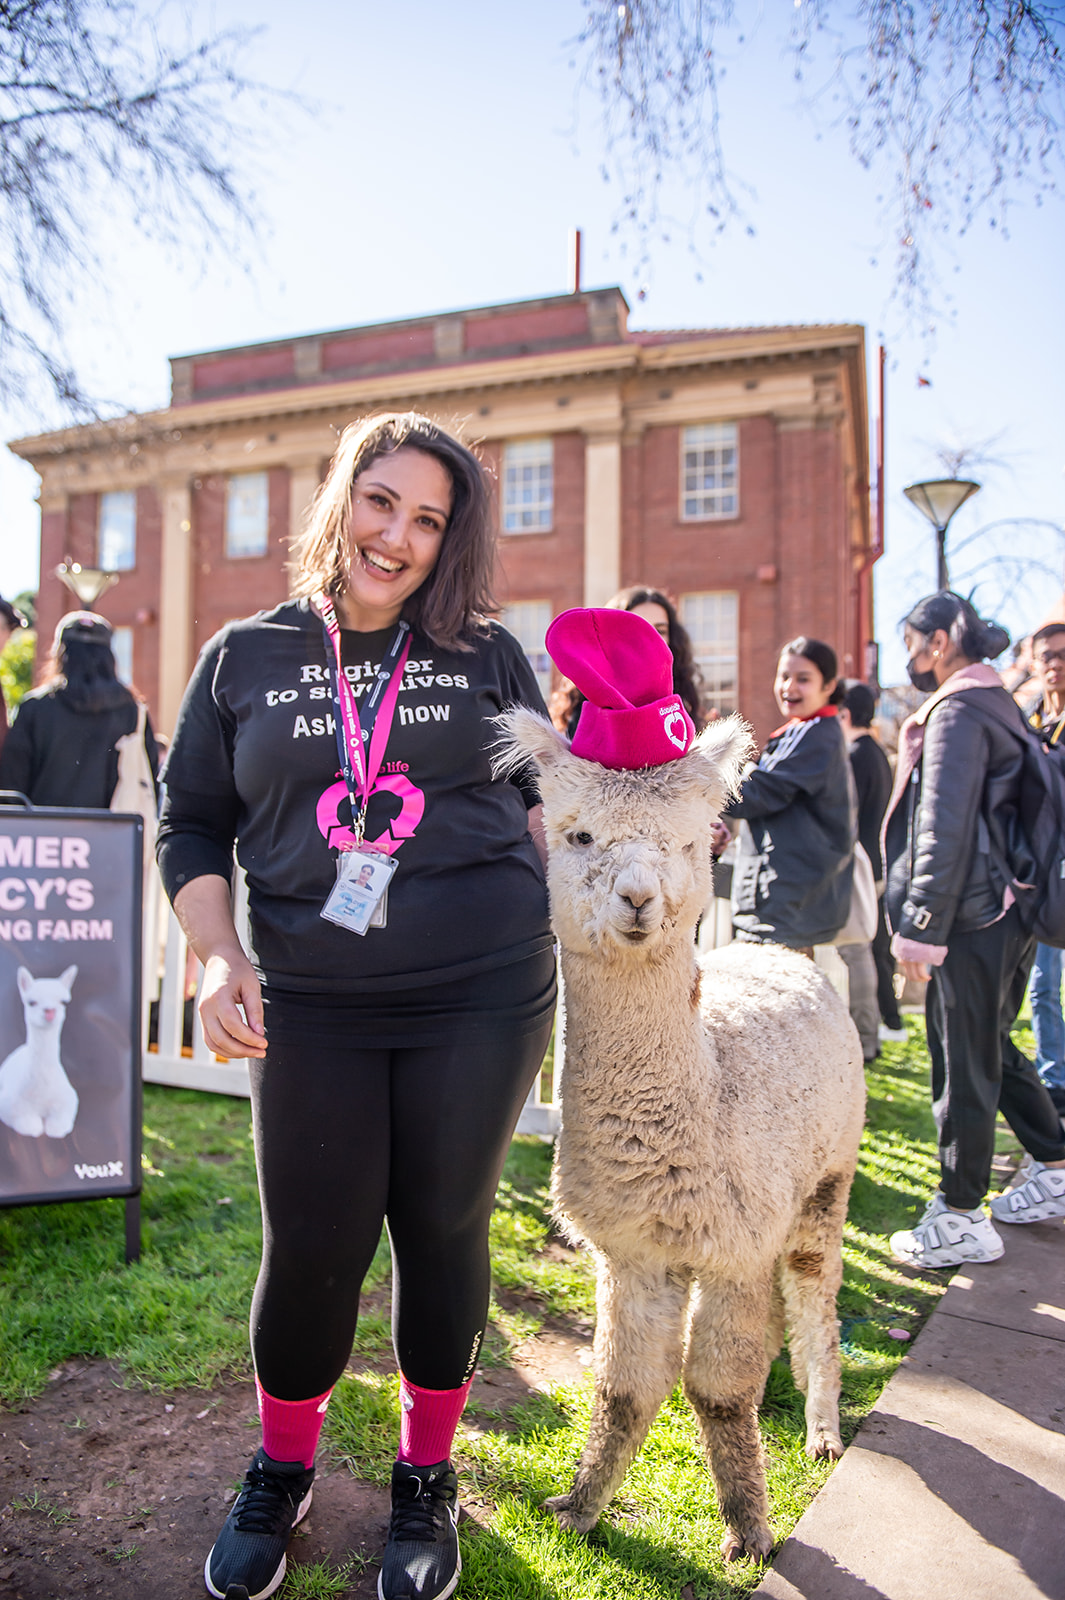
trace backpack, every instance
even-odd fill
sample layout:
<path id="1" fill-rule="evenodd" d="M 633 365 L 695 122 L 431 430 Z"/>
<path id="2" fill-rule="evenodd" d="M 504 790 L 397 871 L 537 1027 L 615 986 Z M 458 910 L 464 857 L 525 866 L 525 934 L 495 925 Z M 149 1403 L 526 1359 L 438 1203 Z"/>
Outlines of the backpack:
<path id="1" fill-rule="evenodd" d="M 1024 929 L 1042 944 L 1065 949 L 1065 760 L 1047 750 L 1034 730 L 1020 720 L 1017 731 L 1022 741 L 1023 760 L 1017 816 L 1018 837 L 1011 855 L 1009 878 Z"/>

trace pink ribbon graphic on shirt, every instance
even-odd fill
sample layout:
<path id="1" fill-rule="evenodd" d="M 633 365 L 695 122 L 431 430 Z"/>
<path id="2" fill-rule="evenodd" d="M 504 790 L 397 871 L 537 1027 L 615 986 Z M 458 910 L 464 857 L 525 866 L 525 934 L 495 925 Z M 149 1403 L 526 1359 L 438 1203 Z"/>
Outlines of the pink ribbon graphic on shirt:
<path id="1" fill-rule="evenodd" d="M 364 842 L 384 853 L 391 854 L 398 850 L 404 841 L 413 836 L 424 815 L 425 805 L 424 793 L 401 774 L 379 774 L 373 784 L 370 794 L 387 791 L 397 796 L 401 803 L 400 813 L 386 826 L 380 837 Z M 340 822 L 339 811 L 342 802 L 350 798 L 346 784 L 341 780 L 329 786 L 320 797 L 316 807 L 316 819 L 319 830 L 330 848 L 349 850 L 356 848 L 358 842 L 350 825 Z"/>

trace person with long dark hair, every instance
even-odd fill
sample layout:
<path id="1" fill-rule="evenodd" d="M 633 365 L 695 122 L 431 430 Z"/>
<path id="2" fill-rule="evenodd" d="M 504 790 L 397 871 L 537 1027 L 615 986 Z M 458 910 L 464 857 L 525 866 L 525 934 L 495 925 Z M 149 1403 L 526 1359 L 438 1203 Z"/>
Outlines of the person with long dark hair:
<path id="1" fill-rule="evenodd" d="M 1061 1121 L 1036 1070 L 1009 1037 L 1024 995 L 1036 945 L 1025 931 L 1011 890 L 1024 741 L 1030 737 L 1019 709 L 988 662 L 1010 645 L 1006 630 L 980 618 L 968 601 L 947 590 L 922 599 L 902 620 L 910 680 L 930 696 L 901 727 L 895 782 L 884 825 L 885 906 L 895 957 L 907 978 L 927 981 L 926 1021 L 941 1172 L 940 1186 L 917 1224 L 890 1236 L 896 1258 L 926 1268 L 992 1261 L 1003 1255 L 1003 1241 L 982 1206 L 991 1178 L 996 1113 L 1000 1110 L 1034 1163 L 1027 1181 L 989 1203 L 994 1222 L 1019 1223 L 1065 1215 L 1065 1145 Z"/>
<path id="2" fill-rule="evenodd" d="M 296 549 L 294 599 L 225 628 L 205 646 L 185 697 L 167 764 L 158 860 L 176 912 L 205 970 L 199 1009 L 208 1046 L 223 1057 L 248 1057 L 264 1240 L 250 1326 L 263 1438 L 203 1572 L 212 1596 L 269 1596 L 284 1579 L 287 1541 L 311 1501 L 316 1446 L 330 1394 L 351 1355 L 362 1282 L 386 1222 L 393 1252 L 393 1333 L 402 1397 L 389 1533 L 379 1580 L 380 1600 L 441 1600 L 458 1583 L 457 1488 L 450 1447 L 477 1365 L 489 1301 L 488 1225 L 509 1140 L 550 1038 L 556 989 L 537 793 L 529 781 L 492 778 L 493 717 L 515 703 L 545 713 L 535 677 L 515 637 L 489 619 L 495 532 L 486 475 L 473 453 L 424 416 L 376 415 L 345 430 Z M 239 943 L 229 906 L 233 848 L 247 876 L 254 964 Z"/>
<path id="3" fill-rule="evenodd" d="M 690 636 L 680 620 L 675 604 L 662 590 L 641 584 L 624 588 L 606 602 L 607 607 L 633 612 L 649 621 L 669 645 L 673 660 L 673 687 L 699 732 L 709 719 L 703 704 L 703 680 L 696 661 Z M 569 680 L 564 680 L 551 698 L 551 716 L 557 728 L 571 738 L 575 731 L 583 696 Z"/>
<path id="4" fill-rule="evenodd" d="M 59 622 L 41 686 L 26 693 L 0 753 L 0 788 L 20 791 L 37 805 L 108 809 L 118 781 L 119 765 L 118 739 L 133 732 L 138 724 L 138 697 L 118 677 L 112 646 L 113 631 L 109 622 L 94 612 L 78 611 L 66 614 Z M 158 752 L 150 722 L 145 721 L 145 747 L 153 774 L 158 769 Z"/>
<path id="5" fill-rule="evenodd" d="M 739 797 L 723 809 L 722 818 L 741 821 L 732 881 L 732 918 L 737 939 L 779 943 L 812 954 L 814 945 L 831 942 L 846 924 L 850 906 L 856 822 L 854 792 L 845 742 L 836 711 L 845 693 L 834 650 L 827 643 L 804 635 L 783 644 L 777 665 L 773 691 L 786 722 L 769 737 L 758 762 L 743 778 Z"/>

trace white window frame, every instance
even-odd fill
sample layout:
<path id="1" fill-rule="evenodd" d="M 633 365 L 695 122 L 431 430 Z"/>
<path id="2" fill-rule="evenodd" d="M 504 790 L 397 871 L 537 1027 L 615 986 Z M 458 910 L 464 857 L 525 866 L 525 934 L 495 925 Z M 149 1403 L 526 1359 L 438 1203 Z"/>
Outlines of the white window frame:
<path id="1" fill-rule="evenodd" d="M 136 564 L 136 490 L 116 490 L 100 494 L 98 512 L 97 549 L 98 564 L 101 570 L 115 572 L 132 570 Z"/>
<path id="2" fill-rule="evenodd" d="M 684 427 L 681 431 L 680 452 L 680 519 L 685 522 L 733 519 L 739 515 L 739 429 L 735 422 L 715 422 Z"/>
<path id="3" fill-rule="evenodd" d="M 545 635 L 554 613 L 550 600 L 521 600 L 503 608 L 502 623 L 518 640 L 537 679 L 546 703 L 551 692 L 552 676 L 552 664 L 546 648 Z"/>
<path id="4" fill-rule="evenodd" d="M 703 679 L 702 701 L 705 709 L 714 709 L 723 714 L 738 709 L 739 596 L 737 591 L 701 591 L 681 595 L 679 611 L 681 621 L 691 639 L 694 657 Z"/>
<path id="5" fill-rule="evenodd" d="M 554 525 L 554 440 L 549 436 L 504 442 L 502 469 L 502 532 L 507 535 L 550 532 Z"/>
<path id="6" fill-rule="evenodd" d="M 133 655 L 134 641 L 133 628 L 128 625 L 115 625 L 112 632 L 111 647 L 115 661 L 117 675 L 122 683 L 129 686 L 133 683 Z"/>
<path id="7" fill-rule="evenodd" d="M 269 547 L 269 477 L 266 471 L 230 475 L 226 481 L 225 522 L 225 555 L 227 559 L 247 559 L 266 555 Z"/>

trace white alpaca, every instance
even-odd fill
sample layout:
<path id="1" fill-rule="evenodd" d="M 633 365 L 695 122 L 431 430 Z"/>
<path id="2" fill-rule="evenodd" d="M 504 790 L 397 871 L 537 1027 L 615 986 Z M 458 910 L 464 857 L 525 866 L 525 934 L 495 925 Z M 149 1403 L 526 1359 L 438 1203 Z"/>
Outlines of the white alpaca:
<path id="1" fill-rule="evenodd" d="M 32 1137 L 47 1136 L 61 1139 L 72 1131 L 78 1110 L 78 1097 L 60 1061 L 59 1039 L 78 967 L 71 965 L 56 979 L 34 979 L 26 967 L 18 967 L 17 982 L 22 999 L 27 1029 L 27 1042 L 14 1050 L 0 1066 L 0 1119 L 17 1133 Z"/>
<path id="2" fill-rule="evenodd" d="M 658 1409 L 680 1376 L 698 1418 L 727 1530 L 723 1555 L 765 1558 L 773 1547 L 756 1410 L 787 1321 L 792 1373 L 806 1396 L 807 1454 L 840 1456 L 837 1294 L 842 1272 L 840 1239 L 864 1115 L 863 1054 L 846 1008 L 810 959 L 779 947 L 735 944 L 697 963 L 693 930 L 711 895 L 710 826 L 748 755 L 750 732 L 738 717 L 712 724 L 685 756 L 656 768 L 619 772 L 570 755 L 567 743 L 536 715 L 517 709 L 500 720 L 509 738 L 499 765 L 511 771 L 532 759 L 539 770 L 548 845 L 552 921 L 561 944 L 567 1012 L 562 1120 L 552 1185 L 556 1214 L 572 1237 L 591 1246 L 597 1263 L 596 1392 L 589 1435 L 571 1491 L 546 1503 L 564 1527 L 587 1532 L 620 1484 Z"/>

